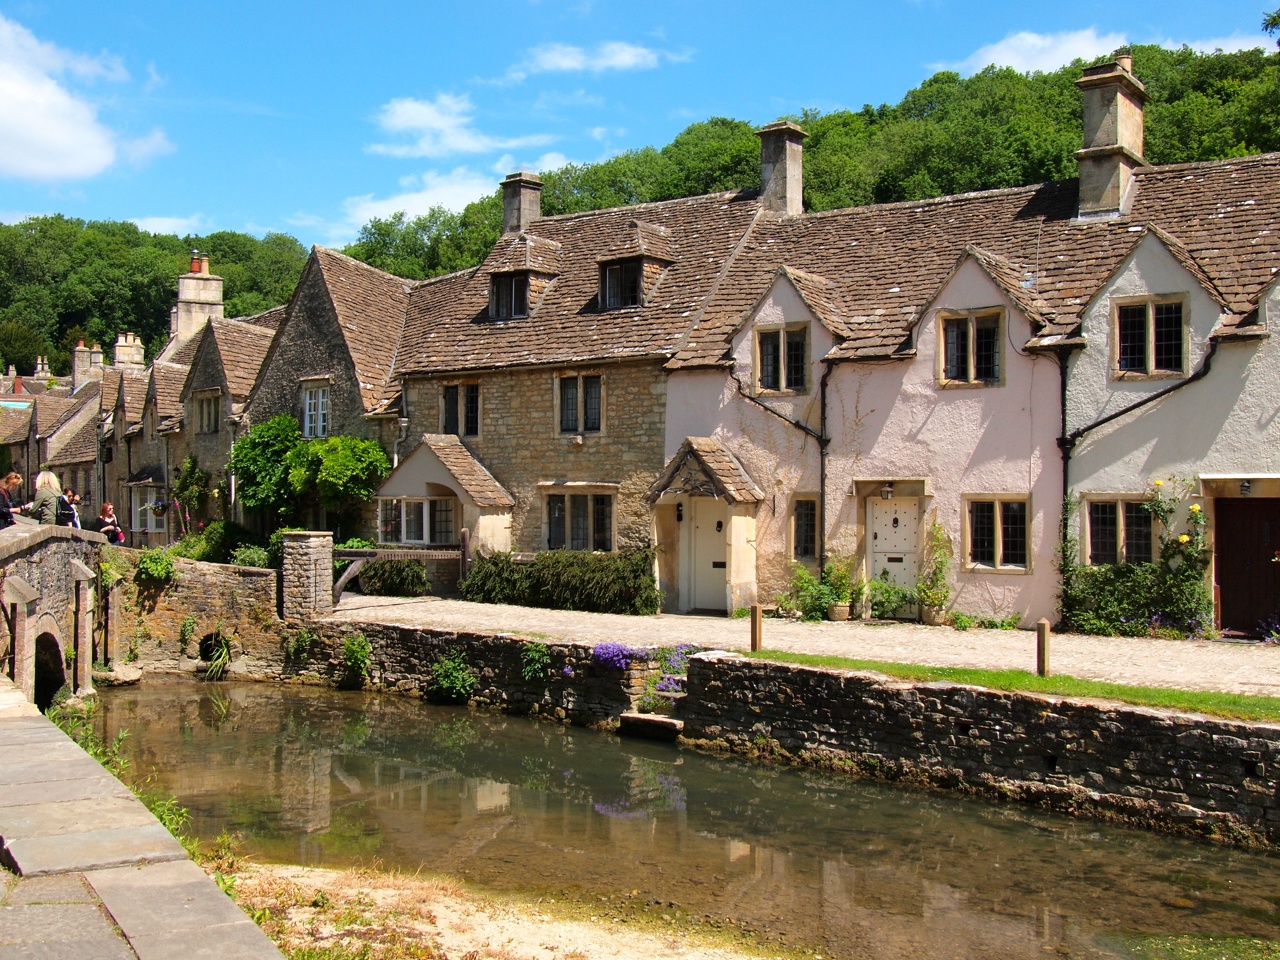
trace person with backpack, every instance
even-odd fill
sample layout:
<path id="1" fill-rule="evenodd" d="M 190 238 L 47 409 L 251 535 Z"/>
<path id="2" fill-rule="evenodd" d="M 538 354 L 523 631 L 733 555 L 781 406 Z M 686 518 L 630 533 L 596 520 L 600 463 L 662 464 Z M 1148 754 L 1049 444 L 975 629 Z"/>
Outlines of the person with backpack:
<path id="1" fill-rule="evenodd" d="M 54 525 L 58 523 L 58 505 L 63 493 L 59 479 L 52 471 L 44 470 L 37 475 L 35 486 L 36 494 L 28 514 L 42 525 Z"/>

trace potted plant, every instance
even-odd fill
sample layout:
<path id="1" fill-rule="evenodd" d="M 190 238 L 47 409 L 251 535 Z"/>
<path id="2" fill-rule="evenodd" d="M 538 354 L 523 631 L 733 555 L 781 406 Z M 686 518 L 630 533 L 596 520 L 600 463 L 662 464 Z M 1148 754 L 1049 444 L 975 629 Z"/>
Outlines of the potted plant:
<path id="1" fill-rule="evenodd" d="M 946 619 L 944 609 L 952 593 L 948 581 L 948 575 L 953 553 L 952 544 L 943 527 L 937 519 L 936 510 L 927 531 L 925 547 L 922 554 L 916 586 L 916 594 L 920 609 L 921 620 L 926 624 L 935 626 L 942 625 Z"/>
<path id="2" fill-rule="evenodd" d="M 155 517 L 162 517 L 166 512 L 168 508 L 168 502 L 158 500 L 152 503 L 147 505 Z"/>
<path id="3" fill-rule="evenodd" d="M 851 558 L 834 557 L 829 560 L 824 567 L 821 579 L 829 594 L 827 620 L 842 621 L 850 619 L 850 612 L 854 597 L 853 562 Z M 859 595 L 859 607 L 861 599 Z"/>

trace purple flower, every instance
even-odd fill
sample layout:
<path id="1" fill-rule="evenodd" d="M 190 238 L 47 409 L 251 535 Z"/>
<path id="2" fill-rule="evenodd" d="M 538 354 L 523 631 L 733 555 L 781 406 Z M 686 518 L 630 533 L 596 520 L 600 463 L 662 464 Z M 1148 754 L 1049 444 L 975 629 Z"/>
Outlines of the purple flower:
<path id="1" fill-rule="evenodd" d="M 592 661 L 599 666 L 611 669 L 623 670 L 627 669 L 632 661 L 638 659 L 643 659 L 643 654 L 621 643 L 613 642 L 606 642 L 596 645 L 592 650 Z"/>
<path id="2" fill-rule="evenodd" d="M 562 672 L 565 677 L 573 677 L 573 670 L 571 666 L 567 665 L 563 668 Z"/>

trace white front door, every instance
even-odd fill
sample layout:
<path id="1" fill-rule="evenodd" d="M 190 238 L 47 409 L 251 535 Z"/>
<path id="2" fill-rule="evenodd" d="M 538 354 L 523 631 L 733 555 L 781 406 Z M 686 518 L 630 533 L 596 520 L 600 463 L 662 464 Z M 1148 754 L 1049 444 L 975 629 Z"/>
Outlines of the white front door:
<path id="1" fill-rule="evenodd" d="M 728 602 L 727 539 L 728 512 L 726 503 L 720 499 L 708 497 L 692 497 L 689 501 L 692 524 L 693 607 L 697 609 L 726 611 Z"/>
<path id="2" fill-rule="evenodd" d="M 887 570 L 889 579 L 899 586 L 913 590 L 916 584 L 919 513 L 919 499 L 912 497 L 897 497 L 887 500 L 869 499 L 871 540 L 869 555 L 871 563 L 867 575 L 878 579 Z"/>

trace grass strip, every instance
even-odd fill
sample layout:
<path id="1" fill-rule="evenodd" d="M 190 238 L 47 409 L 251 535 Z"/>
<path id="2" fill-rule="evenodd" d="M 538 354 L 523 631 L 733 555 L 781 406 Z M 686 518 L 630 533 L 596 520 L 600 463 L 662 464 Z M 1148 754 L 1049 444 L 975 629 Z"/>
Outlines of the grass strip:
<path id="1" fill-rule="evenodd" d="M 1116 700 L 1129 704 L 1205 714 L 1230 719 L 1249 721 L 1280 722 L 1280 697 L 1124 685 L 1060 675 L 1045 677 L 1026 671 L 929 666 L 833 656 L 773 651 L 757 651 L 746 655 L 752 658 L 808 666 L 882 673 L 900 679 L 925 682 L 948 681 L 1008 692 L 1025 692 L 1072 697 Z"/>

